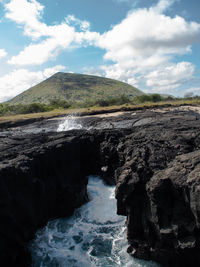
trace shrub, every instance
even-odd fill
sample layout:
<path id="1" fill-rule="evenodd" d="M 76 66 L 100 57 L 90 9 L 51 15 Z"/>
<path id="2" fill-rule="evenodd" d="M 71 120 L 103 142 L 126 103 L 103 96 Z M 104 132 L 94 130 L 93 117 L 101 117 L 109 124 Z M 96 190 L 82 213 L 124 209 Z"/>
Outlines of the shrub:
<path id="1" fill-rule="evenodd" d="M 143 95 L 136 97 L 136 101 L 140 103 L 151 102 L 157 102 L 166 100 L 167 99 L 163 97 L 159 94 L 153 94 L 149 95 L 147 94 L 143 94 Z"/>
<path id="2" fill-rule="evenodd" d="M 53 99 L 51 100 L 49 105 L 53 107 L 54 108 L 69 108 L 72 104 L 69 102 L 65 100 L 59 99 Z"/>
<path id="3" fill-rule="evenodd" d="M 140 103 L 149 102 L 151 101 L 151 96 L 146 94 L 139 96 L 135 99 Z"/>
<path id="4" fill-rule="evenodd" d="M 129 97 L 124 95 L 122 95 L 118 97 L 112 97 L 100 99 L 96 100 L 96 103 L 94 103 L 98 106 L 104 106 L 119 105 L 126 104 L 131 102 Z"/>
<path id="5" fill-rule="evenodd" d="M 152 94 L 151 97 L 152 98 L 152 102 L 158 102 L 163 100 L 164 98 L 159 94 Z"/>
<path id="6" fill-rule="evenodd" d="M 49 111 L 50 109 L 47 105 L 39 103 L 31 103 L 33 104 L 25 105 L 21 106 L 17 112 L 24 114 L 31 113 L 35 113 Z"/>
<path id="7" fill-rule="evenodd" d="M 1 116 L 5 115 L 8 111 L 8 105 L 6 104 L 0 104 L 0 114 Z"/>

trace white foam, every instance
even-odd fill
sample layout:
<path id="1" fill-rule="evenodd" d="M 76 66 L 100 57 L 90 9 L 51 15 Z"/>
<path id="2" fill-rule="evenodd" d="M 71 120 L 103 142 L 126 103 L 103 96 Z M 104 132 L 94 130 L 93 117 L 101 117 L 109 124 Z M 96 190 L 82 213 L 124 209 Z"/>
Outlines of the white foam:
<path id="1" fill-rule="evenodd" d="M 147 266 L 157 266 L 154 264 L 136 260 L 129 256 L 126 251 L 127 245 L 126 235 L 125 218 L 116 214 L 116 201 L 114 197 L 114 187 L 105 186 L 101 179 L 95 177 L 89 177 L 88 189 L 90 200 L 91 201 L 75 211 L 74 215 L 67 219 L 52 220 L 46 227 L 38 232 L 35 239 L 30 246 L 33 258 L 33 267 L 50 267 L 104 267 L 121 266 L 128 267 L 132 266 L 136 267 Z"/>
<path id="2" fill-rule="evenodd" d="M 71 116 L 67 116 L 64 121 L 60 124 L 59 125 L 57 129 L 57 133 L 58 132 L 66 131 L 76 129 L 81 129 L 84 127 L 79 123 L 78 123 L 76 118 L 74 116 L 70 115 Z"/>

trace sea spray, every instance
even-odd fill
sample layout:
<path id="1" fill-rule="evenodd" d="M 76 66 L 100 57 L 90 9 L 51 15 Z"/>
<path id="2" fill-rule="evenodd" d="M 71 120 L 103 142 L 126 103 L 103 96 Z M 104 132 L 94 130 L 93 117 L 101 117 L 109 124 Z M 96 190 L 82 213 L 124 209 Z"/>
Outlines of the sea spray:
<path id="1" fill-rule="evenodd" d="M 76 129 L 82 129 L 83 127 L 77 120 L 77 118 L 73 117 L 75 116 L 70 115 L 66 117 L 64 121 L 60 124 L 59 125 L 57 129 L 57 132 L 66 131 Z"/>
<path id="2" fill-rule="evenodd" d="M 114 266 L 135 267 L 149 267 L 158 266 L 154 263 L 137 260 L 128 255 L 126 251 L 127 246 L 126 235 L 125 217 L 116 215 L 116 201 L 114 197 L 114 187 L 107 186 L 97 177 L 89 177 L 88 190 L 90 201 L 75 211 L 74 215 L 69 218 L 50 221 L 46 227 L 37 232 L 35 240 L 29 245 L 32 253 L 33 261 L 32 267 L 97 267 L 110 267 Z"/>

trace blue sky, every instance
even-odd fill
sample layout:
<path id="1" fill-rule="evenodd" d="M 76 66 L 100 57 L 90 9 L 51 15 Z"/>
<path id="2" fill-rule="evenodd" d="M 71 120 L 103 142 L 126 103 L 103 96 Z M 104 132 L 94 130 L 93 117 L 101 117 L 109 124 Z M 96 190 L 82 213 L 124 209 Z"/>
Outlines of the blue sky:
<path id="1" fill-rule="evenodd" d="M 200 2 L 195 0 L 80 0 L 67 1 L 59 0 L 52 1 L 46 0 L 0 0 L 0 31 L 1 35 L 0 50 L 0 102 L 11 98 L 59 71 L 99 75 L 127 82 L 148 93 L 156 92 L 182 96 L 188 92 L 200 95 Z"/>

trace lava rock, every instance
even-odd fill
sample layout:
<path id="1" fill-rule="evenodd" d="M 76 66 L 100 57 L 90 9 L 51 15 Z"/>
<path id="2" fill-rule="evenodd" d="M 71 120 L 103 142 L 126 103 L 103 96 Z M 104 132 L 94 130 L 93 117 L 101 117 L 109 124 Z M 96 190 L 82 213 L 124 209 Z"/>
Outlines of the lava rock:
<path id="1" fill-rule="evenodd" d="M 133 256 L 139 258 L 158 261 L 165 266 L 200 266 L 199 246 L 200 234 L 200 199 L 199 195 L 200 187 L 200 122 L 196 113 L 175 111 L 163 113 L 149 111 L 143 112 L 133 113 L 129 112 L 120 116 L 104 119 L 101 123 L 106 123 L 110 128 L 100 127 L 100 120 L 93 117 L 91 121 L 87 116 L 87 123 L 98 125 L 97 129 L 89 130 L 81 130 L 58 133 L 54 132 L 26 133 L 24 126 L 23 131 L 5 130 L 0 133 L 0 258 L 0 266 L 21 267 L 30 265 L 31 261 L 30 253 L 27 247 L 28 243 L 34 236 L 37 229 L 45 225 L 50 219 L 72 215 L 73 211 L 88 200 L 87 191 L 87 176 L 100 174 L 107 183 L 116 185 L 117 213 L 127 217 L 127 236 L 129 244 L 128 252 Z M 48 128 L 48 122 L 43 121 L 42 125 Z"/>

